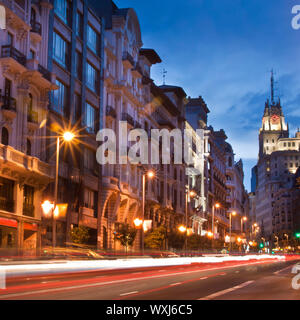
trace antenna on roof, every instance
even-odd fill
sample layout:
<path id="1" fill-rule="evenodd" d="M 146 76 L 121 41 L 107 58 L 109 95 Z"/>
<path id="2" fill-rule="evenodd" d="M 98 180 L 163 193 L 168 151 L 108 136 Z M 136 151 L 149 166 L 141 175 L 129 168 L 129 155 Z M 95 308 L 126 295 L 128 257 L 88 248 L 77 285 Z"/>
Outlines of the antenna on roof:
<path id="1" fill-rule="evenodd" d="M 164 68 L 162 72 L 163 78 L 163 85 L 165 85 L 165 80 L 167 72 Z"/>

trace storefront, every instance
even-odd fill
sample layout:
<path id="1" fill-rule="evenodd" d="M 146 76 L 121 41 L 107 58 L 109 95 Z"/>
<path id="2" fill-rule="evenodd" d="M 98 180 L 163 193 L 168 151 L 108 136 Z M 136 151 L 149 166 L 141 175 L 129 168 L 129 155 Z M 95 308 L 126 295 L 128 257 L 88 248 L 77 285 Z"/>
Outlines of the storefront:
<path id="1" fill-rule="evenodd" d="M 0 217 L 0 255 L 2 256 L 7 255 L 11 256 L 17 254 L 18 231 L 18 224 L 17 220 Z"/>

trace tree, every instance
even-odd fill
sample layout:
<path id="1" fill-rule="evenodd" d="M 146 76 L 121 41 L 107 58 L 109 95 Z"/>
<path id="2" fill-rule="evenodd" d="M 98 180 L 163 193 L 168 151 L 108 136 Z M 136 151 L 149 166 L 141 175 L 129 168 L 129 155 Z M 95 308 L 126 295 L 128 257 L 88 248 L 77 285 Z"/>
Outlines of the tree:
<path id="1" fill-rule="evenodd" d="M 149 248 L 156 249 L 162 249 L 163 247 L 164 242 L 166 239 L 166 229 L 164 226 L 160 226 L 152 231 L 153 232 L 148 232 L 145 237 L 145 246 Z"/>
<path id="2" fill-rule="evenodd" d="M 119 229 L 116 231 L 115 235 L 115 239 L 119 241 L 121 244 L 121 245 L 125 247 L 126 252 L 127 254 L 128 246 L 132 246 L 136 236 L 137 232 L 137 230 L 127 224 L 123 223 L 119 225 Z"/>
<path id="3" fill-rule="evenodd" d="M 71 230 L 70 235 L 72 242 L 79 244 L 86 244 L 90 237 L 88 228 L 84 226 L 78 226 L 80 227 L 75 227 Z"/>
<path id="4" fill-rule="evenodd" d="M 176 249 L 182 249 L 184 245 L 185 239 L 185 235 L 181 233 L 174 231 L 168 234 L 168 241 L 169 247 Z"/>

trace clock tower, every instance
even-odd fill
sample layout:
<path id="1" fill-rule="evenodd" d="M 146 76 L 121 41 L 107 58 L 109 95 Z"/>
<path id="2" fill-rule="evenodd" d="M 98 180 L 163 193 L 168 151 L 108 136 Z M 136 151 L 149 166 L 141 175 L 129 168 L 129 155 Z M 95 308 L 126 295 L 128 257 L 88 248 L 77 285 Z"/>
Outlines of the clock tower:
<path id="1" fill-rule="evenodd" d="M 289 133 L 288 124 L 286 124 L 282 109 L 281 102 L 279 98 L 275 103 L 274 96 L 274 77 L 272 71 L 271 76 L 271 101 L 267 100 L 265 104 L 264 114 L 262 120 L 262 126 L 259 133 L 259 159 L 265 155 L 269 155 L 273 152 L 277 150 L 278 139 L 283 138 L 289 138 Z"/>

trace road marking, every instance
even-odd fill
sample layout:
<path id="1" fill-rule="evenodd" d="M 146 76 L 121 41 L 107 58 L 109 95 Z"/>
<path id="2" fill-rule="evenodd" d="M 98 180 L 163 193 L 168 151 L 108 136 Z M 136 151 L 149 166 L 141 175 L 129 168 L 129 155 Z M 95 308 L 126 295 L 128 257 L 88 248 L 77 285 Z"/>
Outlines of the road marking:
<path id="1" fill-rule="evenodd" d="M 166 277 L 171 276 L 187 274 L 199 272 L 203 272 L 224 269 L 229 269 L 239 267 L 245 267 L 251 265 L 270 263 L 270 261 L 264 262 L 259 261 L 246 264 L 238 264 L 238 265 L 218 267 L 206 269 L 202 269 L 190 271 L 172 273 L 161 275 L 148 276 L 137 278 L 132 278 L 119 280 L 115 280 L 104 282 L 86 284 L 69 286 L 65 287 L 55 288 L 49 288 L 46 290 L 40 290 L 30 291 L 19 293 L 14 293 L 0 294 L 0 299 L 8 299 L 12 297 L 17 297 L 22 296 L 33 295 L 41 293 L 50 293 L 60 291 L 68 290 L 81 289 L 91 287 L 102 286 L 106 285 L 124 283 L 124 282 L 139 281 L 147 279 L 156 278 Z M 225 275 L 225 273 L 221 275 Z"/>
<path id="2" fill-rule="evenodd" d="M 182 282 L 177 282 L 179 283 L 174 283 L 169 286 L 174 286 L 182 284 Z"/>
<path id="3" fill-rule="evenodd" d="M 167 270 L 165 270 L 160 270 L 157 272 L 163 272 Z"/>
<path id="4" fill-rule="evenodd" d="M 204 277 L 200 278 L 200 280 L 204 280 L 209 278 L 207 277 Z"/>
<path id="5" fill-rule="evenodd" d="M 216 297 L 224 295 L 228 293 L 242 288 L 254 282 L 253 279 L 252 281 L 248 281 L 237 286 L 220 291 L 205 297 L 198 299 L 199 300 L 210 300 L 216 298 Z"/>
<path id="6" fill-rule="evenodd" d="M 276 274 L 276 275 L 283 271 L 284 271 L 292 267 L 293 266 L 290 266 L 286 267 L 275 272 L 272 274 Z"/>
<path id="7" fill-rule="evenodd" d="M 235 271 L 235 273 L 239 273 L 239 271 Z"/>
<path id="8" fill-rule="evenodd" d="M 134 294 L 139 292 L 137 291 L 133 291 L 131 292 L 120 294 L 120 296 L 124 296 Z"/>

